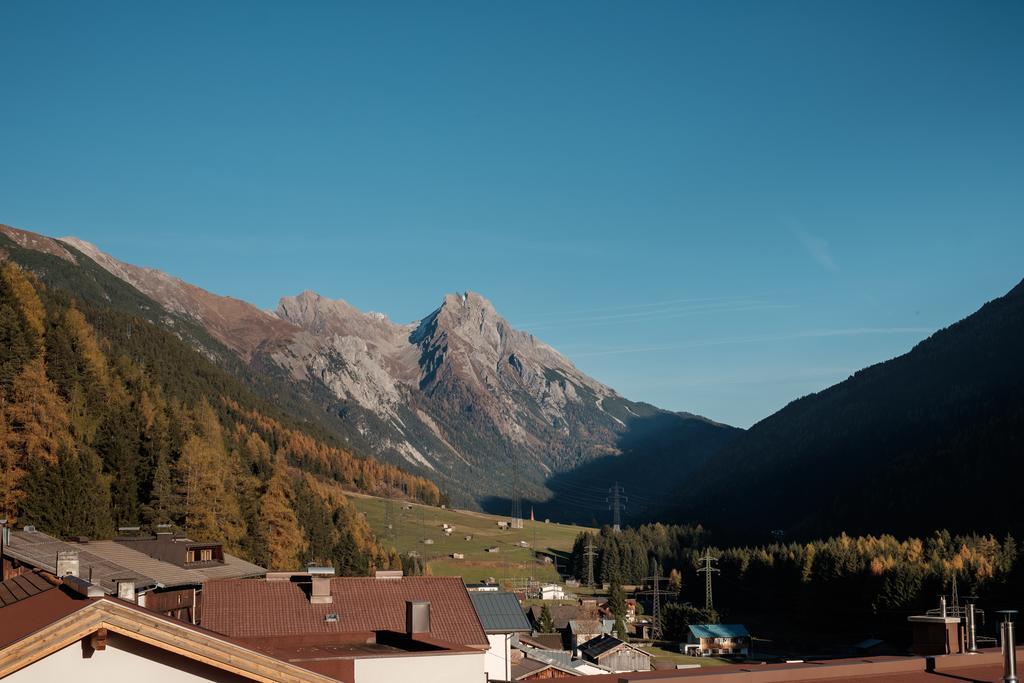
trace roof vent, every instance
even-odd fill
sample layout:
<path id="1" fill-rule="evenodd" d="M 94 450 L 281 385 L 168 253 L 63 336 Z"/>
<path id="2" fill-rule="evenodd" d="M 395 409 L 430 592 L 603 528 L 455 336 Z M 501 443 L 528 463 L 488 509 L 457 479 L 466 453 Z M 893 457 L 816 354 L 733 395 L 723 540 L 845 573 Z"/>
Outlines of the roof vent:
<path id="1" fill-rule="evenodd" d="M 324 618 L 325 622 L 330 623 L 335 623 L 339 621 L 339 615 L 336 613 L 329 613 Z"/>

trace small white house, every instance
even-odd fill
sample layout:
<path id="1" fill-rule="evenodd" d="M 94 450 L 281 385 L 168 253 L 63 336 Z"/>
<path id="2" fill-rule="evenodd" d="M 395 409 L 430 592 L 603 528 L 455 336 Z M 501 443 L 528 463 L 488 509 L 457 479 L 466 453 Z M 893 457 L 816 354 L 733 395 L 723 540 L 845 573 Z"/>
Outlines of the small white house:
<path id="1" fill-rule="evenodd" d="M 557 584 L 545 584 L 540 587 L 541 598 L 544 600 L 561 600 L 567 598 L 563 587 Z"/>
<path id="2" fill-rule="evenodd" d="M 452 559 L 461 560 L 465 559 L 465 557 L 464 553 L 460 553 L 456 552 L 451 555 Z"/>

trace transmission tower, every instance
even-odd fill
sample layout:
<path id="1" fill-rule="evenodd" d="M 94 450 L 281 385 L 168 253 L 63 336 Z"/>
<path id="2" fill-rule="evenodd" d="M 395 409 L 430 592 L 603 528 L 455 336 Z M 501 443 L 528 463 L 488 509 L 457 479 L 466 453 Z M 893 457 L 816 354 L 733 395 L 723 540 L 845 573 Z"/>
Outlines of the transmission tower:
<path id="1" fill-rule="evenodd" d="M 613 530 L 617 532 L 621 530 L 621 512 L 625 507 L 628 498 L 623 495 L 625 489 L 616 481 L 613 487 L 609 489 L 609 497 L 605 500 L 609 503 L 609 507 L 613 512 Z"/>
<path id="2" fill-rule="evenodd" d="M 512 448 L 511 453 L 513 476 L 512 501 L 512 508 L 510 529 L 523 529 L 523 524 L 519 486 L 519 480 L 518 459 L 515 450 Z"/>
<path id="3" fill-rule="evenodd" d="M 652 639 L 659 640 L 663 638 L 663 632 L 660 600 L 661 594 L 660 584 L 663 579 L 660 575 L 660 563 L 655 560 L 655 567 L 653 576 L 644 577 L 644 581 L 652 581 L 652 590 L 642 592 L 643 594 L 652 596 Z"/>
<path id="4" fill-rule="evenodd" d="M 596 554 L 595 547 L 592 539 L 588 538 L 585 555 L 587 559 L 587 584 L 590 588 L 594 588 L 595 584 L 594 579 L 594 558 Z"/>
<path id="5" fill-rule="evenodd" d="M 704 557 L 699 559 L 705 565 L 696 571 L 699 573 L 705 573 L 706 596 L 705 603 L 705 609 L 710 614 L 713 610 L 712 585 L 712 573 L 719 573 L 720 570 L 712 566 L 712 562 L 717 562 L 717 558 L 711 557 L 710 552 L 706 550 Z"/>

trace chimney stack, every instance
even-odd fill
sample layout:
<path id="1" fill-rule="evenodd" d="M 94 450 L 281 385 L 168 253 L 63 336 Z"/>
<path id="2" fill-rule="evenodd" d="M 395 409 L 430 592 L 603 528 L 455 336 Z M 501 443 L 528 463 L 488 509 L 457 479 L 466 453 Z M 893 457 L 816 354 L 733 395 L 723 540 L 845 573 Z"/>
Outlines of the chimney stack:
<path id="1" fill-rule="evenodd" d="M 330 586 L 334 571 L 332 567 L 307 567 L 311 578 L 310 604 L 333 604 L 333 599 Z"/>
<path id="2" fill-rule="evenodd" d="M 55 571 L 57 578 L 62 578 L 66 576 L 79 576 L 79 555 L 77 550 L 67 550 L 63 551 L 58 551 L 56 555 Z"/>
<path id="3" fill-rule="evenodd" d="M 967 603 L 966 624 L 966 648 L 967 654 L 977 654 L 980 652 L 977 646 L 977 612 L 975 604 L 976 596 L 967 596 L 965 599 Z"/>
<path id="4" fill-rule="evenodd" d="M 130 602 L 136 602 L 135 580 L 130 579 L 117 580 L 117 598 Z"/>
<path id="5" fill-rule="evenodd" d="M 1000 610 L 998 613 L 1003 615 L 1003 620 L 1000 626 L 1001 642 L 1001 646 L 1004 664 L 1004 670 L 1002 679 L 1003 683 L 1018 683 L 1019 679 L 1016 673 L 1016 656 L 1015 631 L 1013 619 L 1017 611 L 1015 610 Z"/>
<path id="6" fill-rule="evenodd" d="M 430 633 L 430 603 L 426 601 L 406 601 L 406 634 L 411 637 L 416 634 Z"/>

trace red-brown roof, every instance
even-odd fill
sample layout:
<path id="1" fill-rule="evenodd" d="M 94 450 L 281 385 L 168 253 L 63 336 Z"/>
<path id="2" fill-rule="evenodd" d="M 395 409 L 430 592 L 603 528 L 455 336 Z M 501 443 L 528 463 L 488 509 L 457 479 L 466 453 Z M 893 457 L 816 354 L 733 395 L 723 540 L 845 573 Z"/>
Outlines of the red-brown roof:
<path id="1" fill-rule="evenodd" d="M 426 601 L 430 603 L 430 638 L 462 646 L 487 646 L 488 641 L 462 580 L 456 577 L 405 577 L 398 579 L 339 577 L 330 580 L 332 604 L 311 604 L 301 584 L 286 580 L 225 580 L 208 582 L 204 587 L 202 624 L 205 628 L 237 638 L 247 639 L 307 635 L 326 635 L 380 631 L 405 632 L 405 601 Z M 337 621 L 326 622 L 327 614 L 337 614 Z"/>
<path id="2" fill-rule="evenodd" d="M 89 605 L 91 600 L 75 596 L 60 589 L 43 591 L 27 598 L 8 605 L 0 609 L 0 650 L 20 640 L 66 616 L 71 614 Z"/>
<path id="3" fill-rule="evenodd" d="M 37 570 L 32 570 L 0 582 L 0 607 L 4 607 L 42 592 L 52 589 L 56 586 Z"/>
<path id="4" fill-rule="evenodd" d="M 588 683 L 838 683 L 938 683 L 961 680 L 966 683 L 998 683 L 1002 678 L 1001 653 L 997 650 L 987 650 L 977 655 L 950 655 L 930 657 L 882 657 L 859 659 L 831 660 L 801 663 L 770 665 L 743 664 L 688 670 L 667 670 L 592 676 L 587 677 Z M 1024 648 L 1017 648 L 1018 661 L 1024 660 Z"/>

